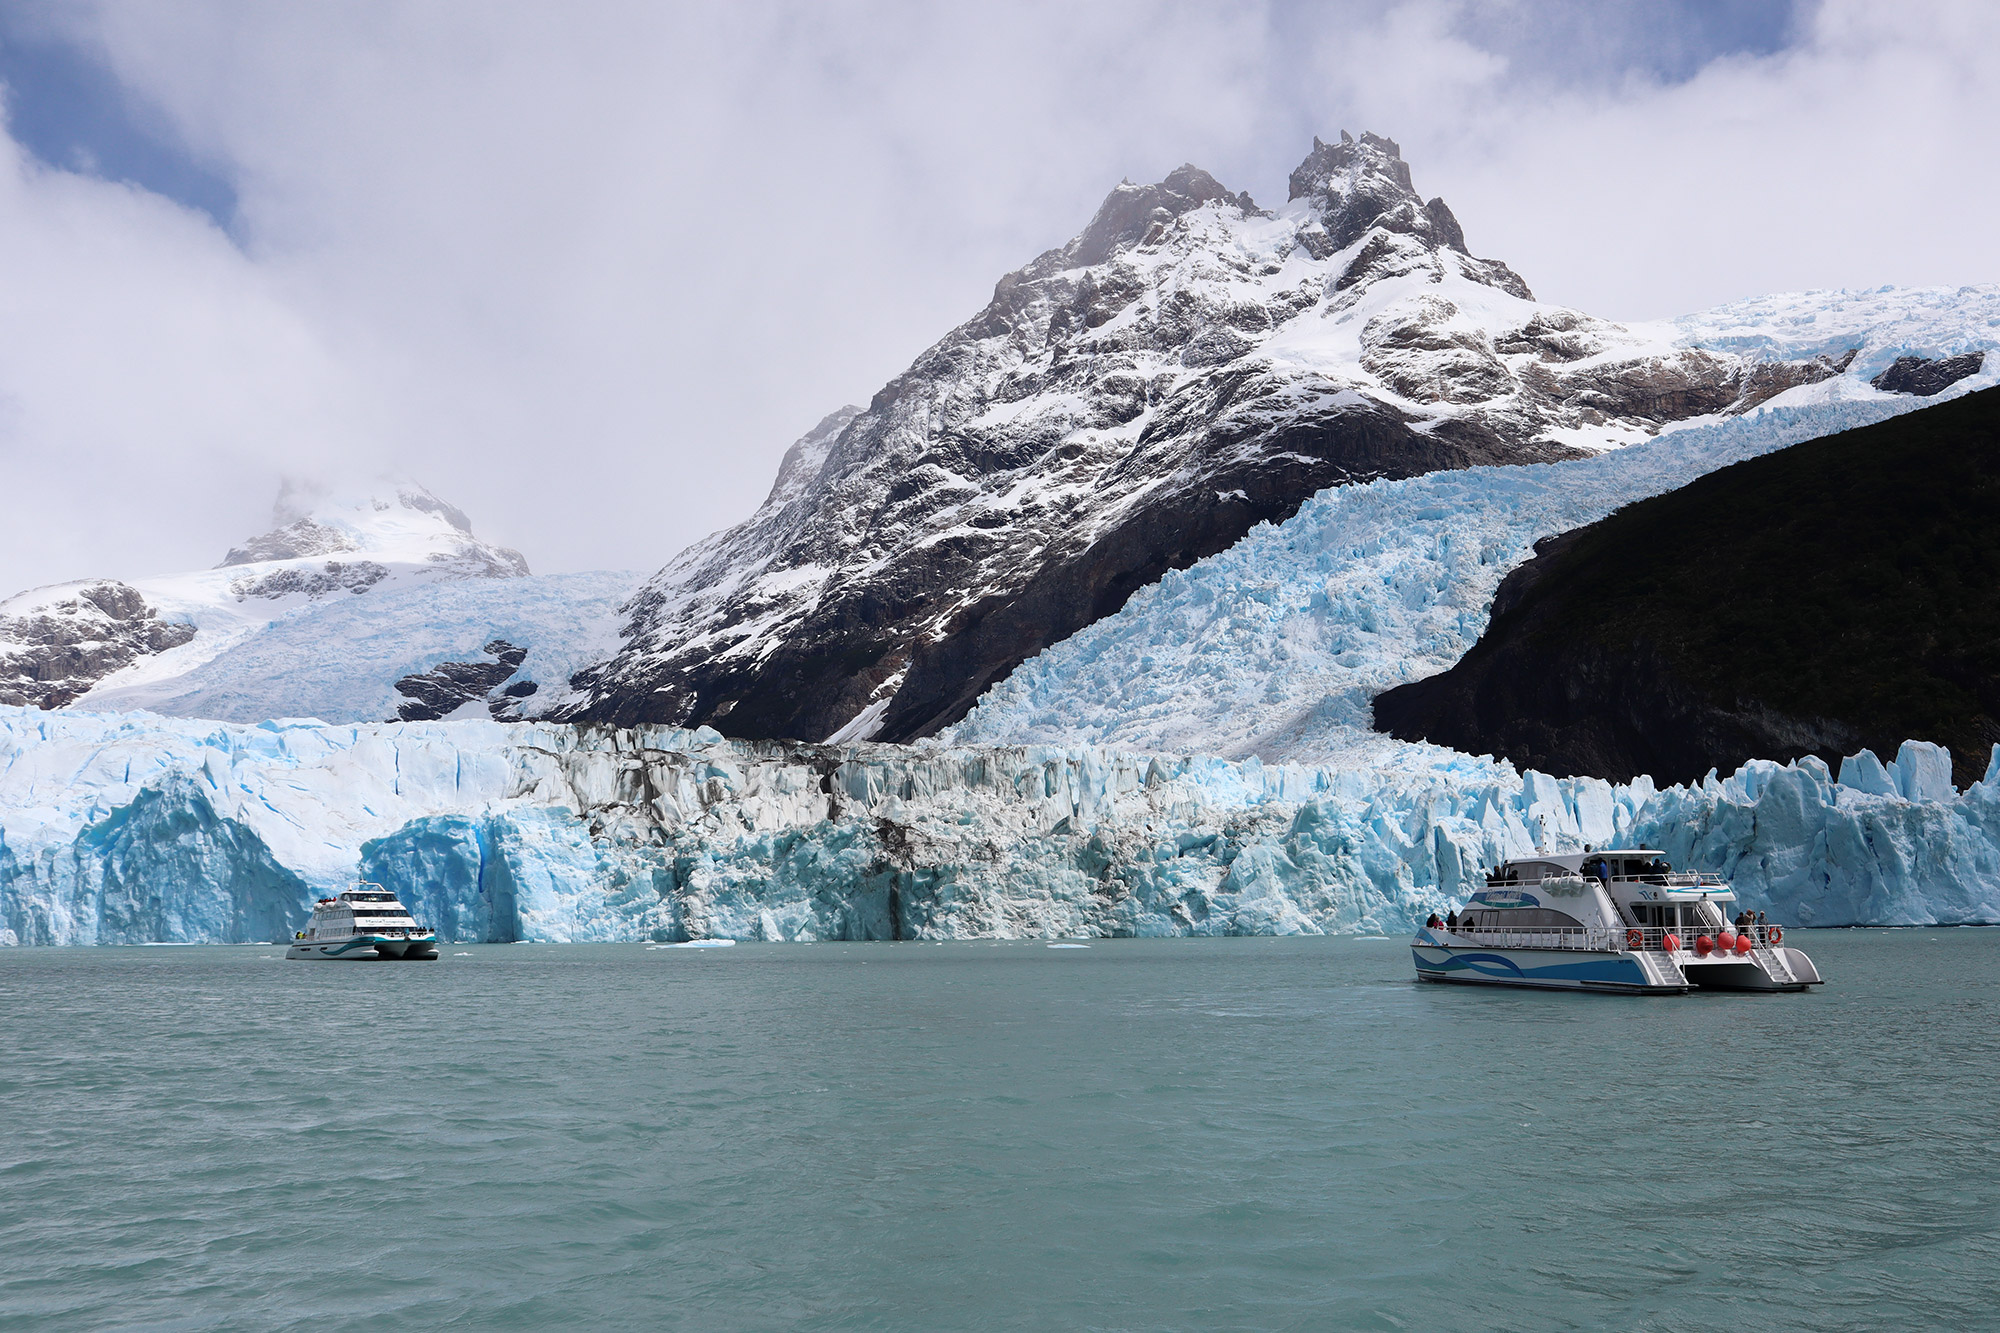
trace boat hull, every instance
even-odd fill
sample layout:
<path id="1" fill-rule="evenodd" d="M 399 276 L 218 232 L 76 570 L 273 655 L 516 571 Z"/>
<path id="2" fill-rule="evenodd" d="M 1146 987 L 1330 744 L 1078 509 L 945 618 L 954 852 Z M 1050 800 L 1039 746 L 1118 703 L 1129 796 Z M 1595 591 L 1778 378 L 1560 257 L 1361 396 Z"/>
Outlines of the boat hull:
<path id="1" fill-rule="evenodd" d="M 1450 983 L 1631 994 L 1682 994 L 1690 988 L 1686 985 L 1663 984 L 1649 975 L 1633 954 L 1610 951 L 1502 948 L 1479 946 L 1449 946 L 1419 943 L 1411 946 L 1419 980 Z"/>
<path id="2" fill-rule="evenodd" d="M 294 940 L 288 950 L 286 958 L 325 961 L 434 960 L 439 956 L 434 938 L 381 937 L 362 935 L 340 940 Z"/>
<path id="3" fill-rule="evenodd" d="M 1823 984 L 1809 958 L 1799 949 L 1783 948 L 1787 963 L 1796 979 L 1788 982 L 1774 977 L 1759 963 L 1751 959 L 1704 960 L 1684 955 L 1679 965 L 1696 989 L 1751 992 L 1801 992 L 1816 984 Z"/>

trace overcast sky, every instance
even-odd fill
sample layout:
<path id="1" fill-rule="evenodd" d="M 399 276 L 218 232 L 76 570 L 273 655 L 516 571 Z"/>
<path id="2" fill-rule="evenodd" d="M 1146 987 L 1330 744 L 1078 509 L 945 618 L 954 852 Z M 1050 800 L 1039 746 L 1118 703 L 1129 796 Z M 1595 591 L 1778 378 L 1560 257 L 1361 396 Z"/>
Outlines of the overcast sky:
<path id="1" fill-rule="evenodd" d="M 988 298 L 996 278 L 1075 233 L 1118 179 L 1155 180 L 1185 160 L 1272 204 L 1314 136 L 1369 129 L 1400 140 L 1420 190 L 1449 200 L 1477 253 L 1507 260 L 1542 297 L 1620 319 L 1667 315 L 1779 289 L 1996 281 L 1994 135 L 2000 128 L 2000 4 L 1907 0 L 1414 3 L 687 4 L 637 3 L 0 3 L 0 68 L 8 111 L 0 173 L 0 592 L 62 579 L 202 568 L 266 523 L 280 476 L 405 471 L 469 511 L 482 535 L 520 547 L 538 571 L 656 567 L 681 546 L 755 508 L 789 442 L 840 403 L 859 402 Z"/>

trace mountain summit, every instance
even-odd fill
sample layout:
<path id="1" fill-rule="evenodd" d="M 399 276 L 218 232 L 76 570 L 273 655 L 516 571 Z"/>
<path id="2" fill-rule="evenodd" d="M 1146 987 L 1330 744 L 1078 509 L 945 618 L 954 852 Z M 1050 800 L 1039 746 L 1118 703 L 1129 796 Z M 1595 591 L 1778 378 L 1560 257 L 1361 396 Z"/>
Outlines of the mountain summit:
<path id="1" fill-rule="evenodd" d="M 388 480 L 361 493 L 341 494 L 321 485 L 287 479 L 273 507 L 274 529 L 230 550 L 217 568 L 364 553 L 379 561 L 431 564 L 460 576 L 517 577 L 530 573 L 526 560 L 516 551 L 477 540 L 465 513 L 422 486 L 406 480 Z"/>
<path id="2" fill-rule="evenodd" d="M 1331 255 L 1367 235 L 1371 243 L 1349 264 L 1347 287 L 1422 270 L 1440 274 L 1448 264 L 1457 274 L 1528 301 L 1534 298 L 1526 285 L 1504 262 L 1472 258 L 1461 225 L 1440 196 L 1424 202 L 1413 186 L 1411 174 L 1396 142 L 1367 132 L 1357 141 L 1343 130 L 1340 143 L 1328 146 L 1315 137 L 1313 151 L 1290 176 L 1290 200 L 1308 200 L 1316 211 L 1325 240 L 1307 233 L 1301 237 Z"/>
<path id="3" fill-rule="evenodd" d="M 999 280 L 989 305 L 922 355 L 860 410 L 833 414 L 795 448 L 772 495 L 750 520 L 684 551 L 637 594 L 619 654 L 575 677 L 582 719 L 709 725 L 745 737 L 911 740 L 948 725 L 1024 658 L 1121 607 L 1134 591 L 1234 543 L 1258 522 L 1280 522 L 1323 487 L 1481 464 L 1551 460 L 1646 439 L 1670 421 L 1743 409 L 1840 371 L 1842 362 L 1769 362 L 1691 347 L 1672 326 L 1630 328 L 1538 302 L 1505 263 L 1471 256 L 1460 224 L 1441 199 L 1423 200 L 1394 140 L 1343 134 L 1338 144 L 1318 142 L 1292 176 L 1289 202 L 1269 212 L 1190 165 L 1153 185 L 1118 185 L 1075 239 Z"/>

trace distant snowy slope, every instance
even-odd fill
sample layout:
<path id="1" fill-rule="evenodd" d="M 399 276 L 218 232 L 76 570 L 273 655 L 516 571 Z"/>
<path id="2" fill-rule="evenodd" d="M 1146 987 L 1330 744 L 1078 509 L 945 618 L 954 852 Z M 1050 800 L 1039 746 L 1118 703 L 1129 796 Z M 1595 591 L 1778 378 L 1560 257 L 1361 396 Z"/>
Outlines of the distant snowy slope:
<path id="1" fill-rule="evenodd" d="M 1843 355 L 1848 348 L 1859 351 L 1846 376 L 1851 383 L 1875 377 L 1901 356 L 1919 356 L 1935 359 L 2000 349 L 2000 283 L 1957 287 L 1904 288 L 1884 287 L 1860 291 L 1828 290 L 1773 294 L 1730 303 L 1670 321 L 1681 340 L 1698 347 L 1777 359 Z M 1984 368 L 1989 377 L 2000 370 L 1991 364 Z"/>
<path id="2" fill-rule="evenodd" d="M 480 540 L 463 512 L 413 481 L 387 479 L 368 489 L 343 493 L 288 483 L 278 497 L 271 530 L 237 545 L 212 569 L 124 582 L 100 579 L 33 590 L 0 602 L 0 702 L 161 713 L 253 722 L 273 717 L 308 716 L 331 722 L 434 718 L 463 710 L 504 718 L 535 716 L 573 701 L 569 676 L 617 650 L 621 607 L 642 580 L 637 574 L 601 573 L 536 578 L 520 553 Z"/>
<path id="3" fill-rule="evenodd" d="M 526 658 L 505 683 L 517 691 L 534 681 L 535 692 L 512 697 L 511 716 L 537 716 L 570 700 L 569 676 L 616 650 L 620 607 L 644 579 L 635 573 L 587 573 L 408 584 L 374 592 L 365 598 L 330 599 L 301 607 L 232 642 L 221 653 L 183 673 L 127 686 L 101 685 L 78 706 L 98 711 L 140 709 L 169 715 L 251 723 L 278 717 L 310 717 L 333 723 L 392 720 L 412 700 L 395 685 L 446 662 L 480 661 L 486 644 L 498 640 L 526 649 Z M 469 706 L 482 713 L 488 705 L 477 699 Z"/>
<path id="4" fill-rule="evenodd" d="M 1630 501 L 1664 492 L 1731 462 L 1923 406 L 1934 400 L 1871 394 L 1871 400 L 1766 409 L 1753 415 L 1681 430 L 1604 456 L 1533 467 L 1489 467 L 1328 490 L 1283 524 L 1260 526 L 1236 546 L 1138 593 L 1122 610 L 1028 660 L 940 739 L 957 745 L 1085 744 L 1352 765 L 1434 765 L 1444 750 L 1400 743 L 1371 730 L 1370 699 L 1384 689 L 1442 671 L 1462 657 L 1483 631 L 1498 583 L 1542 538 L 1589 523 Z M 1991 380 L 1984 374 L 1951 390 L 1959 394 Z"/>

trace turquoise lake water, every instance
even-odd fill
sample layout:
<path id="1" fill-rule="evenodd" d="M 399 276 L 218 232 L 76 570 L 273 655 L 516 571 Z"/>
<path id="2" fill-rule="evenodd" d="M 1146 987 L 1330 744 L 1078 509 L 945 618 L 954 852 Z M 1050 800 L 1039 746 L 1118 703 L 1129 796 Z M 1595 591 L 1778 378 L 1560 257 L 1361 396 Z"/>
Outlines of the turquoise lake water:
<path id="1" fill-rule="evenodd" d="M 1623 998 L 1418 985 L 1401 939 L 1099 940 L 1080 950 L 1032 943 L 753 945 L 709 952 L 620 946 L 454 946 L 435 964 L 295 964 L 274 947 L 0 950 L 0 1325 L 12 1330 L 513 1328 L 752 1329 L 1849 1329 L 1999 1327 L 2000 931 L 1795 932 L 1831 983 L 1810 995 Z"/>

